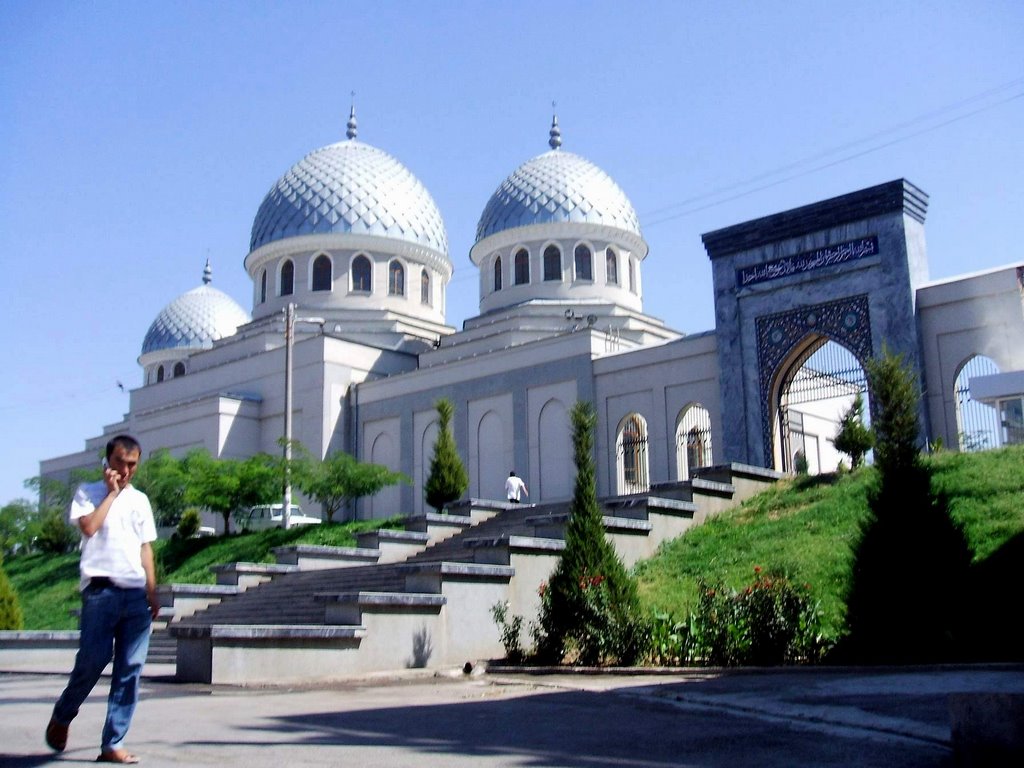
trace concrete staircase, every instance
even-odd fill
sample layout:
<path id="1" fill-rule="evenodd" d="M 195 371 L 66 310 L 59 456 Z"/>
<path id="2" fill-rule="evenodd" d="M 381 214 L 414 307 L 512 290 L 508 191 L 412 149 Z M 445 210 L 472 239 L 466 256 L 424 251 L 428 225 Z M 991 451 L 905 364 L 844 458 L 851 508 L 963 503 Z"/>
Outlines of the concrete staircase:
<path id="1" fill-rule="evenodd" d="M 539 608 L 538 586 L 549 577 L 564 546 L 564 531 L 569 515 L 569 502 L 528 505 L 473 499 L 456 504 L 447 514 L 408 518 L 405 531 L 377 531 L 360 535 L 357 548 L 292 546 L 275 551 L 277 566 L 237 563 L 216 567 L 219 585 L 172 585 L 164 592 L 170 619 L 167 630 L 176 643 L 177 676 L 180 680 L 232 684 L 256 684 L 325 681 L 364 673 L 418 667 L 446 667 L 503 655 L 499 631 L 491 616 L 491 606 L 507 600 L 511 612 L 532 619 Z M 733 464 L 703 469 L 692 481 L 659 485 L 647 494 L 603 499 L 605 531 L 627 566 L 653 555 L 660 544 L 775 482 L 779 473 L 744 465 Z"/>

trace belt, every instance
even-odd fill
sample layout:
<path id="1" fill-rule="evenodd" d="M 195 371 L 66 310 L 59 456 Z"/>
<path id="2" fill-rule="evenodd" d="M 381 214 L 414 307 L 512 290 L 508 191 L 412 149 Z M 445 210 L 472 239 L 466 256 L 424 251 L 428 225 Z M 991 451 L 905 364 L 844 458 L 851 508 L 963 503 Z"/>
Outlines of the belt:
<path id="1" fill-rule="evenodd" d="M 103 588 L 114 587 L 116 586 L 109 577 L 91 577 L 89 584 L 95 588 Z"/>

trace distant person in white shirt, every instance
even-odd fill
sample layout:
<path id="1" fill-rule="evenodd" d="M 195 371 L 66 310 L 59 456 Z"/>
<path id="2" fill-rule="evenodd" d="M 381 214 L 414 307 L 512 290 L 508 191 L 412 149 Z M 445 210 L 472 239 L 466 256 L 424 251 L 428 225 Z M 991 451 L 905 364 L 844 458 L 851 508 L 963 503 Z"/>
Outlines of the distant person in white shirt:
<path id="1" fill-rule="evenodd" d="M 527 488 L 523 480 L 516 475 L 515 471 L 511 471 L 505 483 L 505 489 L 508 501 L 510 503 L 518 504 L 522 495 L 529 495 Z"/>

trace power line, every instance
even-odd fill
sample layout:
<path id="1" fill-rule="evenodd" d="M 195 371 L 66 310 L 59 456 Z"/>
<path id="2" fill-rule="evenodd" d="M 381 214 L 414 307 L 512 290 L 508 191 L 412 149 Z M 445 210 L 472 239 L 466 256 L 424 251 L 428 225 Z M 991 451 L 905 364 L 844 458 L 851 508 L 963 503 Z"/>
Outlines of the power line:
<path id="1" fill-rule="evenodd" d="M 649 212 L 642 217 L 653 216 L 653 220 L 647 220 L 643 226 L 650 227 L 716 206 L 881 150 L 890 146 L 947 126 L 1023 97 L 1024 90 L 1000 100 L 921 129 L 829 162 L 818 165 L 721 199 L 713 199 L 733 190 L 739 189 L 836 154 L 932 120 L 945 114 L 959 110 L 968 105 L 1024 84 L 1024 77 L 967 98 L 958 102 L 924 114 L 913 119 L 862 138 L 818 153 L 786 165 Z M 713 200 L 702 205 L 687 208 L 669 215 L 658 217 L 658 213 L 670 211 L 705 200 Z"/>

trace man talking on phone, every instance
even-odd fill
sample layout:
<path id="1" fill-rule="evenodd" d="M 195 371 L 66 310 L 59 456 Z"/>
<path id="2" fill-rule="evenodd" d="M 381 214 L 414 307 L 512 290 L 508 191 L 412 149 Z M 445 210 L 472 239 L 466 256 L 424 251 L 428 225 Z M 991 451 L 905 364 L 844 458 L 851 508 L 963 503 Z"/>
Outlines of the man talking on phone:
<path id="1" fill-rule="evenodd" d="M 46 743 L 57 752 L 65 750 L 70 724 L 112 658 L 113 662 L 110 689 L 98 763 L 136 763 L 140 761 L 123 747 L 137 701 L 140 675 L 148 651 L 151 622 L 159 611 L 152 543 L 156 538 L 156 528 L 148 497 L 130 484 L 139 464 L 142 449 L 135 438 L 122 434 L 111 439 L 107 444 L 102 481 L 80 485 L 70 506 L 70 521 L 81 529 L 80 586 L 82 598 L 79 647 L 67 687 L 58 699 L 45 732 Z"/>

